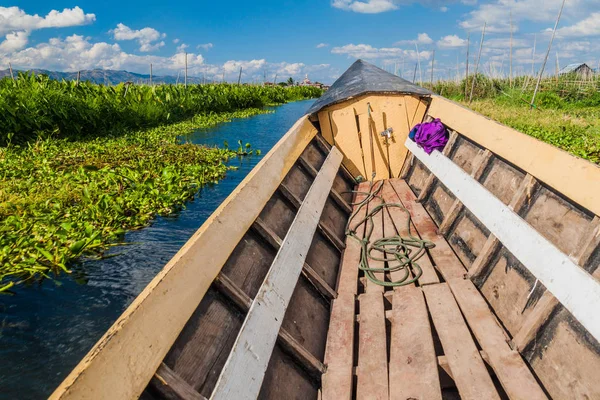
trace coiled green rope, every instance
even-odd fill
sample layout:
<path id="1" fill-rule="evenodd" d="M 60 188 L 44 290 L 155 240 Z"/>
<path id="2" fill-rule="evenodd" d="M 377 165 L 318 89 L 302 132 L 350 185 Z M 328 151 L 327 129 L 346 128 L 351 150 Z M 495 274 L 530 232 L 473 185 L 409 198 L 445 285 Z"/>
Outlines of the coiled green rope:
<path id="1" fill-rule="evenodd" d="M 411 229 L 411 214 L 401 203 L 386 203 L 379 194 L 383 186 L 384 180 L 377 186 L 371 181 L 369 192 L 353 191 L 353 193 L 366 196 L 364 200 L 351 205 L 358 206 L 349 219 L 346 226 L 346 235 L 360 243 L 361 247 L 361 255 L 359 267 L 370 281 L 381 286 L 394 287 L 407 285 L 417 281 L 422 274 L 422 270 L 417 261 L 425 254 L 427 249 L 433 248 L 435 244 L 412 234 Z M 398 235 L 389 236 L 371 241 L 371 236 L 375 225 L 373 219 L 379 212 L 385 212 L 390 208 L 399 208 L 405 212 L 408 237 L 402 237 Z M 376 278 L 375 273 L 389 273 L 404 270 L 403 277 L 395 281 L 385 281 Z M 369 210 L 364 218 L 353 224 L 353 220 L 375 197 L 382 202 Z M 386 262 L 388 266 L 383 268 L 373 268 L 369 266 L 370 260 Z M 365 233 L 362 239 L 357 234 L 357 230 L 365 224 Z"/>

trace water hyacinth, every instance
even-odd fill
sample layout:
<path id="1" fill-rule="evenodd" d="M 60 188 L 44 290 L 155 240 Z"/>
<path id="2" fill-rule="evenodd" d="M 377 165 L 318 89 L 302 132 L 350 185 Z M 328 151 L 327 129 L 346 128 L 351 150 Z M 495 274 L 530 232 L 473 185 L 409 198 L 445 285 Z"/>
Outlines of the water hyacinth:
<path id="1" fill-rule="evenodd" d="M 72 260 L 80 256 L 101 257 L 110 246 L 121 243 L 126 230 L 138 229 L 148 225 L 156 215 L 168 215 L 178 211 L 205 185 L 218 182 L 230 167 L 224 163 L 233 156 L 253 154 L 250 144 L 236 149 L 209 148 L 191 144 L 179 144 L 177 137 L 195 128 L 204 128 L 239 117 L 245 117 L 266 111 L 258 109 L 248 109 L 231 113 L 198 115 L 189 121 L 167 126 L 75 141 L 64 139 L 41 139 L 19 146 L 14 145 L 0 148 L 0 291 L 10 289 L 13 285 L 71 271 Z"/>

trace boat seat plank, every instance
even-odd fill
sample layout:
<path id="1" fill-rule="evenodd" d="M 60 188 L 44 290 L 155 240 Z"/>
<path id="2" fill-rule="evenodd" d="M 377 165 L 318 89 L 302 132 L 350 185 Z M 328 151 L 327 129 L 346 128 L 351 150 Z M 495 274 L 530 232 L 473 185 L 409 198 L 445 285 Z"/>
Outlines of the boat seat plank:
<path id="1" fill-rule="evenodd" d="M 382 292 L 372 291 L 359 296 L 361 315 L 359 326 L 359 353 L 357 373 L 357 399 L 379 400 L 388 399 L 388 372 L 385 313 Z"/>
<path id="2" fill-rule="evenodd" d="M 194 389 L 163 362 L 159 367 L 151 381 L 151 387 L 159 393 L 164 398 L 168 400 L 208 400 Z"/>
<path id="3" fill-rule="evenodd" d="M 371 219 L 373 223 L 373 227 L 370 238 L 371 243 L 379 239 L 384 238 L 384 226 L 383 213 L 381 210 L 373 215 Z M 372 283 L 369 279 L 365 277 L 366 292 L 377 292 L 384 293 L 384 287 L 380 285 Z M 367 212 L 370 213 L 373 208 L 381 204 L 382 200 L 377 197 L 373 197 L 367 205 L 368 209 Z M 385 267 L 385 262 L 376 260 L 369 259 L 369 267 L 380 269 Z M 373 274 L 375 278 L 381 281 L 385 281 L 385 273 L 381 272 L 374 272 Z M 366 229 L 368 229 L 368 222 L 367 225 Z M 373 253 L 374 256 L 377 253 Z"/>
<path id="4" fill-rule="evenodd" d="M 396 229 L 395 228 L 396 233 L 403 237 L 407 237 L 411 234 L 416 235 L 417 231 L 413 224 L 411 227 L 411 231 L 410 233 L 406 222 L 407 218 L 406 212 L 396 207 L 390 207 L 388 209 L 392 222 Z M 417 261 L 423 272 L 418 281 L 421 286 L 427 284 L 438 283 L 439 279 L 435 270 L 428 256 L 425 255 Z M 400 199 L 389 181 L 386 181 L 382 189 L 382 197 L 386 203 L 402 203 Z M 394 234 L 385 224 L 386 236 Z M 392 280 L 394 280 L 394 274 L 392 271 Z M 395 274 L 404 274 L 400 271 Z"/>
<path id="5" fill-rule="evenodd" d="M 337 288 L 337 298 L 333 301 L 324 360 L 328 370 L 322 377 L 322 400 L 337 399 L 349 400 L 352 396 L 353 384 L 354 339 L 355 316 L 355 305 L 358 283 L 358 265 L 361 253 L 360 245 L 356 240 L 348 239 L 342 257 Z M 356 220 L 362 219 L 366 212 L 366 208 L 358 209 L 358 205 L 354 205 L 353 212 L 358 212 Z M 363 182 L 355 188 L 359 192 L 368 190 L 368 182 Z M 366 196 L 357 192 L 355 199 L 355 204 L 363 201 Z M 360 238 L 364 233 L 364 229 L 356 233 Z"/>
<path id="6" fill-rule="evenodd" d="M 449 281 L 449 286 L 477 340 L 488 356 L 489 362 L 508 396 L 512 399 L 548 399 L 526 365 L 520 354 L 510 348 L 503 330 L 499 325 L 481 294 L 470 280 L 459 279 Z"/>
<path id="7" fill-rule="evenodd" d="M 420 288 L 413 286 L 404 286 L 396 289 L 393 294 L 393 301 L 390 363 L 389 368 L 390 400 L 420 399 L 441 400 L 442 396 L 438 371 L 438 360 L 435 353 L 428 313 L 424 297 Z"/>
<path id="8" fill-rule="evenodd" d="M 423 287 L 429 310 L 435 327 L 438 334 L 455 382 L 462 399 L 467 400 L 474 399 L 500 399 L 477 348 L 471 337 L 469 330 L 462 316 L 458 306 L 447 284 L 441 283 Z"/>
<path id="9" fill-rule="evenodd" d="M 467 271 L 443 236 L 439 234 L 437 227 L 425 209 L 422 204 L 418 203 L 416 197 L 406 182 L 401 179 L 390 179 L 389 181 L 406 209 L 411 213 L 412 219 L 415 226 L 420 237 L 434 243 L 435 247 L 429 250 L 430 253 L 438 270 L 445 280 L 464 277 Z"/>
<path id="10" fill-rule="evenodd" d="M 386 327 L 386 321 L 383 294 L 384 290 L 383 286 L 372 283 L 369 279 L 365 279 L 366 285 L 366 293 L 360 295 L 359 300 L 361 315 L 359 326 L 359 354 L 357 374 L 357 398 L 364 399 L 388 399 L 388 373 Z M 372 219 L 374 224 L 371 236 L 371 242 L 384 236 L 383 213 L 379 211 Z M 369 260 L 369 266 L 373 268 L 383 268 L 385 263 L 381 261 Z M 381 203 L 381 199 L 375 197 L 368 204 L 368 212 L 374 207 Z M 385 280 L 384 273 L 375 273 L 376 279 Z"/>
<path id="11" fill-rule="evenodd" d="M 256 297 L 253 302 L 211 397 L 216 400 L 232 398 L 241 399 L 255 399 L 258 395 L 285 313 L 303 266 L 314 235 L 326 200 L 343 157 L 337 148 L 333 148 L 315 179 L 298 212 Z"/>

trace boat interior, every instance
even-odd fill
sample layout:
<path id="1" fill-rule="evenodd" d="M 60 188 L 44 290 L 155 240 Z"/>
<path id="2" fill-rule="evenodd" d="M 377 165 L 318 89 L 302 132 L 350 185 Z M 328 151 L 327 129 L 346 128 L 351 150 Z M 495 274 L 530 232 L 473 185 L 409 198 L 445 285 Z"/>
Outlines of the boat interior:
<path id="1" fill-rule="evenodd" d="M 600 257 L 600 168 L 405 82 L 403 91 L 357 89 L 352 93 L 336 94 L 336 85 L 286 134 L 152 282 L 54 393 L 52 398 L 235 399 L 600 399 L 599 291 Z M 392 269 L 392 260 L 370 259 L 378 280 L 402 285 L 377 285 L 359 266 L 366 253 L 360 240 L 368 236 L 371 241 L 393 237 L 413 237 L 430 244 L 415 268 Z M 443 151 L 427 154 L 407 137 L 414 125 L 440 118 L 450 137 Z M 385 72 L 363 62 L 356 68 L 390 79 Z M 370 215 L 367 223 L 352 224 Z"/>

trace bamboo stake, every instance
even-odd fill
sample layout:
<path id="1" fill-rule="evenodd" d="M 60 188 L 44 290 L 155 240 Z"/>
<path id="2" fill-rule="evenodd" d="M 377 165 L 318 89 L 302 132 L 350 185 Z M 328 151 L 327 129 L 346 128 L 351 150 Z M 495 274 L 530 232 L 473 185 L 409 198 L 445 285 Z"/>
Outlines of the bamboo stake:
<path id="1" fill-rule="evenodd" d="M 541 81 L 544 71 L 549 55 L 555 35 L 563 10 L 566 0 L 563 0 L 553 31 L 546 55 L 540 71 L 534 92 L 530 106 L 531 110 L 535 105 L 535 100 Z"/>
<path id="2" fill-rule="evenodd" d="M 536 45 L 537 40 L 537 36 L 538 35 L 534 34 L 534 43 L 532 55 L 532 76 L 535 76 L 535 68 L 534 70 L 535 63 Z"/>
<path id="3" fill-rule="evenodd" d="M 554 54 L 556 54 L 556 76 L 555 76 L 557 83 L 559 79 L 559 64 L 558 51 Z"/>
<path id="4" fill-rule="evenodd" d="M 240 69 L 238 79 L 237 85 L 239 86 L 241 82 L 242 68 L 244 67 L 240 66 Z"/>
<path id="5" fill-rule="evenodd" d="M 470 41 L 470 32 L 468 33 L 467 42 L 466 62 L 465 87 L 465 100 L 466 100 L 468 92 L 468 87 L 469 67 L 469 61 Z"/>
<path id="6" fill-rule="evenodd" d="M 417 65 L 418 65 L 420 81 L 419 82 L 419 83 L 421 87 L 423 82 L 422 77 L 422 72 L 420 60 L 420 56 L 418 46 L 419 45 L 415 42 L 416 49 L 417 55 Z"/>
<path id="7" fill-rule="evenodd" d="M 413 77 L 412 83 L 415 83 L 417 70 L 418 66 L 417 62 L 416 64 L 415 62 L 415 67 Z"/>
<path id="8" fill-rule="evenodd" d="M 152 63 L 150 63 L 150 86 L 152 86 L 153 82 L 152 83 L 153 72 L 152 67 Z"/>
<path id="9" fill-rule="evenodd" d="M 513 86 L 513 37 L 513 33 L 512 14 L 512 10 L 510 13 L 510 43 L 509 64 L 510 62 L 509 71 L 509 85 L 512 90 Z"/>
<path id="10" fill-rule="evenodd" d="M 15 80 L 12 67 L 11 63 L 9 61 L 9 68 L 11 77 L 13 82 L 15 81 Z"/>
<path id="11" fill-rule="evenodd" d="M 76 86 L 78 86 L 80 81 L 81 71 L 79 70 L 77 74 L 77 77 Z"/>
<path id="12" fill-rule="evenodd" d="M 188 72 L 188 66 L 187 59 L 188 59 L 187 55 L 188 55 L 186 51 L 185 53 L 185 68 L 184 83 L 184 87 L 187 88 Z"/>
<path id="13" fill-rule="evenodd" d="M 479 51 L 476 64 L 475 72 L 472 83 L 470 96 L 469 101 L 470 105 L 472 101 L 475 84 L 477 77 L 478 69 L 480 61 L 482 50 L 487 22 L 484 22 L 484 24 L 482 32 L 482 36 L 481 38 Z"/>
<path id="14" fill-rule="evenodd" d="M 457 55 L 456 72 L 456 83 L 458 84 L 460 81 L 460 77 L 459 60 L 459 55 L 457 51 Z"/>
<path id="15" fill-rule="evenodd" d="M 435 53 L 435 49 L 433 49 L 432 56 L 431 70 L 430 83 L 432 89 L 433 91 L 433 83 L 434 69 Z"/>
<path id="16" fill-rule="evenodd" d="M 402 62 L 402 73 L 401 77 L 404 78 L 405 74 L 405 56 L 403 53 Z"/>

